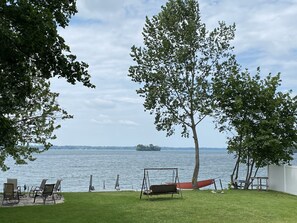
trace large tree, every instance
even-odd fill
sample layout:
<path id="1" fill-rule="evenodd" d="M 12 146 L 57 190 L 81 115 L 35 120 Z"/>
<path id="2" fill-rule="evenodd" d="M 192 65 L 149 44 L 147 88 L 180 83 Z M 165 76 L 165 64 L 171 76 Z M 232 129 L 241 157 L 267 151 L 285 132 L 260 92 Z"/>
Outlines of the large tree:
<path id="1" fill-rule="evenodd" d="M 293 153 L 292 148 L 297 144 L 297 97 L 292 97 L 290 92 L 285 93 L 277 91 L 280 84 L 280 74 L 273 76 L 270 74 L 265 78 L 261 80 L 260 69 L 258 69 L 256 75 L 252 76 L 248 70 L 242 72 L 236 71 L 230 75 L 226 75 L 222 76 L 216 80 L 216 87 L 214 92 L 217 96 L 218 114 L 218 123 L 221 131 L 230 131 L 234 134 L 229 138 L 228 145 L 228 151 L 234 155 L 236 160 L 233 171 L 231 175 L 231 182 L 236 189 L 237 187 L 237 181 L 239 177 L 239 172 L 240 168 L 245 168 L 245 188 L 246 190 L 251 182 L 251 177 L 256 176 L 259 168 L 273 164 L 278 165 L 291 162 Z"/>
<path id="2" fill-rule="evenodd" d="M 67 0 L 0 0 L 0 134 L 0 163 L 1 167 L 6 168 L 3 163 L 8 156 L 12 156 L 19 164 L 32 155 L 32 148 L 29 144 L 33 142 L 43 144 L 47 149 L 49 145 L 44 139 L 53 137 L 52 133 L 55 128 L 53 124 L 50 124 L 44 120 L 55 120 L 55 115 L 65 117 L 69 117 L 56 103 L 57 94 L 50 92 L 47 79 L 55 76 L 64 78 L 70 83 L 82 82 L 86 87 L 94 87 L 90 82 L 90 76 L 87 70 L 88 66 L 86 63 L 77 61 L 75 55 L 71 54 L 69 46 L 65 44 L 64 40 L 58 33 L 58 28 L 65 28 L 68 24 L 71 17 L 77 12 L 75 1 Z M 34 119 L 34 127 L 28 123 Z M 46 135 L 46 138 L 39 136 L 42 134 Z M 40 115 L 41 119 L 36 116 L 38 112 Z M 34 100 L 34 106 L 31 104 Z"/>
<path id="3" fill-rule="evenodd" d="M 143 31 L 144 43 L 143 47 L 132 46 L 131 56 L 137 65 L 130 66 L 129 75 L 133 81 L 140 83 L 141 87 L 136 91 L 140 96 L 145 98 L 144 109 L 155 115 L 155 124 L 158 131 L 162 130 L 167 132 L 167 136 L 174 134 L 176 126 L 182 126 L 181 137 L 187 137 L 192 136 L 194 141 L 195 151 L 195 163 L 192 180 L 193 186 L 195 186 L 198 179 L 199 167 L 199 148 L 198 135 L 196 127 L 205 117 L 211 113 L 211 107 L 213 102 L 212 95 L 212 85 L 211 78 L 219 72 L 223 72 L 232 68 L 235 62 L 230 42 L 234 37 L 235 25 L 230 26 L 226 26 L 224 22 L 219 22 L 219 26 L 211 31 L 207 30 L 205 24 L 201 22 L 199 7 L 198 1 L 193 0 L 169 0 L 162 8 L 161 12 L 150 19 L 147 17 Z"/>

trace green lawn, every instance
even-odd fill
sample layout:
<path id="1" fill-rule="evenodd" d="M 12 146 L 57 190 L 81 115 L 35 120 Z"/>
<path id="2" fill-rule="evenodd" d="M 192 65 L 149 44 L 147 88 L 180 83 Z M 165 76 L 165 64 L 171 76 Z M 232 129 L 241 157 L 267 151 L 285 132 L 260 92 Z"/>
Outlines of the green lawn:
<path id="1" fill-rule="evenodd" d="M 139 198 L 139 192 L 114 192 L 70 193 L 64 193 L 65 201 L 63 204 L 19 207 L 0 208 L 0 223 L 7 223 L 24 222 L 34 223 L 53 222 L 51 223 L 68 222 L 72 223 L 113 222 L 125 222 L 129 223 L 134 222 L 140 223 L 145 222 L 204 222 L 229 222 L 233 223 L 242 222 L 246 223 L 249 222 L 296 222 L 297 196 L 274 192 L 233 190 L 227 191 L 223 194 L 218 193 L 214 194 L 209 191 L 183 191 L 183 199 L 176 195 L 173 198 L 169 195 L 156 196 L 149 200 L 145 196 L 141 201 Z"/>

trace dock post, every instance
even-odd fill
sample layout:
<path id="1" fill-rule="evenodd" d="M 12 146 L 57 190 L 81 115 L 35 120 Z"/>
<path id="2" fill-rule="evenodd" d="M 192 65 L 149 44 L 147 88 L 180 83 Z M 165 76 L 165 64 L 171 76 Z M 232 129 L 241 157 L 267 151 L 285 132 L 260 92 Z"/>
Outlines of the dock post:
<path id="1" fill-rule="evenodd" d="M 117 174 L 117 180 L 116 178 L 115 188 L 116 190 L 120 190 L 119 183 L 119 174 Z"/>
<path id="2" fill-rule="evenodd" d="M 89 189 L 89 192 L 93 191 L 94 190 L 95 190 L 94 186 L 92 184 L 92 175 L 90 175 Z"/>

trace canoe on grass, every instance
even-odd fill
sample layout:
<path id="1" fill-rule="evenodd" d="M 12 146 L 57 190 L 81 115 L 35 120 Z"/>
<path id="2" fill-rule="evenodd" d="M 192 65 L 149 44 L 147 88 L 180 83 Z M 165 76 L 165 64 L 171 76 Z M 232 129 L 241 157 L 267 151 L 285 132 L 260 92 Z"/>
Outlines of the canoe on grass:
<path id="1" fill-rule="evenodd" d="M 213 179 L 208 179 L 206 180 L 198 181 L 197 184 L 197 188 L 200 188 L 208 186 L 214 183 L 216 181 Z M 184 189 L 193 189 L 193 187 L 192 182 L 179 182 L 181 183 L 177 183 L 177 188 Z"/>

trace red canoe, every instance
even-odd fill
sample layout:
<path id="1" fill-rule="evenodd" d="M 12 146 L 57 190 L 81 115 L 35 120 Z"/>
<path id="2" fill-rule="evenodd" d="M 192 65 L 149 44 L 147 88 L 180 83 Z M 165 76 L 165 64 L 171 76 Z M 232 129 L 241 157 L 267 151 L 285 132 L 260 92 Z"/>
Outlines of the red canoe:
<path id="1" fill-rule="evenodd" d="M 214 183 L 216 181 L 213 179 L 209 179 L 205 180 L 199 181 L 197 183 L 197 188 L 201 188 L 207 186 L 208 186 Z M 184 189 L 193 189 L 192 182 L 179 182 L 181 183 L 177 183 L 177 188 Z"/>

